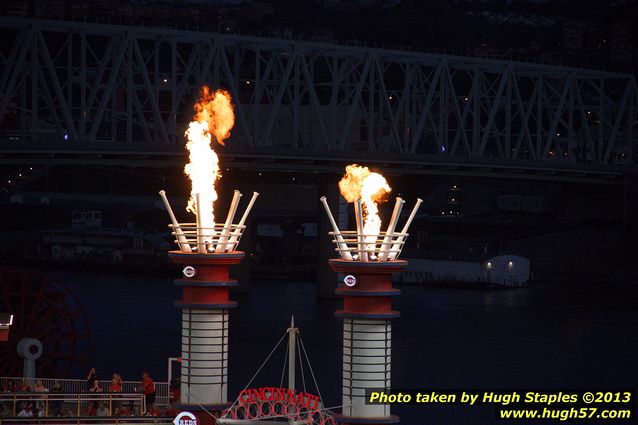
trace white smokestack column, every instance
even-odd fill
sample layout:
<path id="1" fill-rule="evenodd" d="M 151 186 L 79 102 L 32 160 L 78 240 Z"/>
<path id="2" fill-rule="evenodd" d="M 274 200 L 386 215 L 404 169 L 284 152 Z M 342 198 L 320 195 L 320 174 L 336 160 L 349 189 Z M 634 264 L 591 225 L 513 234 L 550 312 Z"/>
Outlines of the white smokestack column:
<path id="1" fill-rule="evenodd" d="M 390 405 L 371 405 L 365 404 L 365 389 L 379 389 L 391 387 L 391 321 L 383 319 L 379 320 L 345 318 L 344 322 L 343 337 L 343 382 L 342 409 L 343 415 L 354 417 L 371 417 L 376 418 L 390 416 Z"/>
<path id="2" fill-rule="evenodd" d="M 182 313 L 182 342 L 181 385 L 182 403 L 191 404 L 205 404 L 222 405 L 228 403 L 228 324 L 228 310 L 204 310 L 193 308 L 183 308 Z"/>
<path id="3" fill-rule="evenodd" d="M 391 414 L 390 405 L 376 404 L 366 404 L 366 389 L 391 391 L 392 326 L 390 321 L 400 316 L 399 312 L 392 309 L 391 297 L 401 294 L 400 290 L 392 287 L 392 275 L 403 271 L 408 262 L 402 260 L 388 261 L 349 261 L 341 259 L 330 259 L 330 266 L 334 271 L 348 276 L 343 287 L 336 289 L 336 294 L 342 296 L 344 301 L 343 309 L 336 312 L 336 316 L 343 319 L 342 397 L 342 413 L 338 423 L 367 425 L 397 423 L 399 418 Z"/>

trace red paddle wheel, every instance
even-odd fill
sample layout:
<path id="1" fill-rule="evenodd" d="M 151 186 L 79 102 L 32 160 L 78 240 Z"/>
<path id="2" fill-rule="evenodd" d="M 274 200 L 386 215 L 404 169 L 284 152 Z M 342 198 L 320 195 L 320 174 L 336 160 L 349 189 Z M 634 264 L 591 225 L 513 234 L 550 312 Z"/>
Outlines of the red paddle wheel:
<path id="1" fill-rule="evenodd" d="M 69 286 L 42 273 L 10 267 L 0 267 L 0 311 L 14 314 L 13 323 L 10 329 L 8 342 L 0 343 L 0 363 L 3 376 L 22 376 L 23 360 L 16 351 L 17 343 L 26 337 L 39 340 L 43 346 L 42 356 L 36 361 L 36 374 L 41 377 L 70 377 L 77 366 L 86 369 L 90 352 L 91 340 L 87 317 L 84 309 L 78 301 Z"/>

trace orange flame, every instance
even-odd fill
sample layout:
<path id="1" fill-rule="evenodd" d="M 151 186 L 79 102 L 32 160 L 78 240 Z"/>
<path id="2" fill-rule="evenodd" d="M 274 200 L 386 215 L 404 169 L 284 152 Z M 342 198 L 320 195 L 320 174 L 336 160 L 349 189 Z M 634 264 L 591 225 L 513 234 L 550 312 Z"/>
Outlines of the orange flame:
<path id="1" fill-rule="evenodd" d="M 200 100 L 193 106 L 196 113 L 194 119 L 200 122 L 204 122 L 208 123 L 209 132 L 214 135 L 216 140 L 219 144 L 224 145 L 224 140 L 230 136 L 230 131 L 233 127 L 235 122 L 234 109 L 230 93 L 224 90 L 219 89 L 212 92 L 208 86 L 203 86 L 200 92 Z"/>
<path id="2" fill-rule="evenodd" d="M 363 233 L 367 235 L 378 235 L 381 228 L 381 220 L 378 213 L 378 203 L 383 201 L 385 195 L 392 190 L 386 180 L 380 173 L 372 172 L 367 167 L 363 167 L 356 164 L 346 166 L 346 173 L 339 183 L 339 188 L 342 195 L 350 204 L 360 198 L 363 204 L 364 224 Z M 372 236 L 369 240 L 374 241 L 376 236 Z"/>
<path id="3" fill-rule="evenodd" d="M 184 170 L 192 182 L 191 195 L 186 210 L 200 216 L 199 226 L 208 229 L 203 232 L 209 235 L 214 235 L 214 209 L 213 204 L 217 197 L 215 182 L 221 177 L 218 157 L 211 145 L 213 135 L 216 142 L 223 145 L 225 139 L 230 136 L 230 131 L 234 125 L 234 116 L 232 100 L 230 95 L 227 91 L 221 90 L 212 91 L 205 85 L 200 92 L 200 97 L 194 108 L 196 113 L 185 134 L 188 140 L 186 146 L 189 152 L 189 161 Z M 197 212 L 196 194 L 199 194 L 201 214 Z"/>

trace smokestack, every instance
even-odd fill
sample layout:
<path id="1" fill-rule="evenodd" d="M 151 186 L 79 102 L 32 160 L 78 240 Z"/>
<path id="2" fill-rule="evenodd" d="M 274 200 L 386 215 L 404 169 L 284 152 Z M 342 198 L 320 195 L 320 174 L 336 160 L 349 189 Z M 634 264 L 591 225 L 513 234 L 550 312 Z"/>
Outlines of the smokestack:
<path id="1" fill-rule="evenodd" d="M 237 302 L 230 300 L 229 290 L 238 283 L 230 277 L 230 266 L 241 263 L 245 253 L 234 249 L 238 245 L 244 229 L 243 225 L 257 196 L 255 194 L 242 218 L 241 224 L 236 225 L 232 223 L 236 212 L 240 194 L 236 192 L 225 223 L 214 224 L 214 228 L 202 227 L 201 216 L 196 215 L 197 223 L 178 223 L 169 211 L 173 229 L 179 229 L 179 233 L 175 231 L 177 249 L 168 253 L 172 262 L 182 267 L 182 276 L 173 282 L 182 288 L 182 298 L 174 304 L 181 309 L 182 336 L 181 341 L 181 385 L 180 402 L 176 405 L 177 409 L 193 412 L 201 425 L 214 425 L 214 418 L 209 412 L 219 413 L 228 408 L 228 368 L 229 310 L 237 307 Z M 195 194 L 197 210 L 201 212 L 199 194 Z M 224 247 L 219 253 L 206 247 Z"/>
<path id="2" fill-rule="evenodd" d="M 399 423 L 399 417 L 391 414 L 390 405 L 376 405 L 366 404 L 366 389 L 391 391 L 391 350 L 392 320 L 399 317 L 400 313 L 392 309 L 392 297 L 399 295 L 401 290 L 392 287 L 393 274 L 403 272 L 408 262 L 397 259 L 406 240 L 409 227 L 422 201 L 419 199 L 401 233 L 395 232 L 404 202 L 401 198 L 397 198 L 392 216 L 386 232 L 377 234 L 363 234 L 361 199 L 354 199 L 356 231 L 345 231 L 341 233 L 353 236 L 339 240 L 335 238 L 333 242 L 338 246 L 341 258 L 330 259 L 329 264 L 333 271 L 345 276 L 344 286 L 336 289 L 335 293 L 343 298 L 343 309 L 337 311 L 336 316 L 343 319 L 342 398 L 342 414 L 337 416 L 338 422 L 345 425 L 356 424 L 365 425 Z M 348 259 L 344 256 L 344 252 L 351 254 Z M 325 204 L 328 214 L 330 208 Z"/>

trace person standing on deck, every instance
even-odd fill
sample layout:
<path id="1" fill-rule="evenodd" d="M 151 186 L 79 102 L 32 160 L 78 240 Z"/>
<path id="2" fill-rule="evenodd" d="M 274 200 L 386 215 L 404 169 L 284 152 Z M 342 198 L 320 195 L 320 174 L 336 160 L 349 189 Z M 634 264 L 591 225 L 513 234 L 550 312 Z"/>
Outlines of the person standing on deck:
<path id="1" fill-rule="evenodd" d="M 91 368 L 88 375 L 86 379 L 87 381 L 86 391 L 90 391 L 94 384 L 94 382 L 97 378 L 99 380 L 96 373 L 96 369 L 95 368 Z"/>
<path id="2" fill-rule="evenodd" d="M 117 393 L 122 392 L 122 381 L 121 376 L 117 373 L 113 373 L 111 383 L 109 388 L 109 392 L 113 393 Z"/>
<path id="3" fill-rule="evenodd" d="M 121 376 L 117 373 L 113 373 L 111 382 L 109 388 L 109 393 L 122 393 L 122 381 Z M 113 401 L 112 408 L 115 416 L 119 415 L 120 411 L 120 402 L 117 400 L 118 396 L 116 395 L 111 395 Z"/>
<path id="4" fill-rule="evenodd" d="M 154 383 L 152 379 L 147 372 L 143 372 L 142 377 L 141 390 L 145 396 L 146 404 L 146 413 L 149 414 L 154 405 L 156 392 Z"/>
<path id="5" fill-rule="evenodd" d="M 59 399 L 49 403 L 50 407 L 51 416 L 56 417 L 61 416 L 62 412 L 62 401 Z M 62 393 L 63 390 L 60 381 L 56 380 L 51 390 L 52 393 Z"/>
<path id="6" fill-rule="evenodd" d="M 103 389 L 98 379 L 95 379 L 93 383 L 93 384 L 89 390 L 89 392 L 97 393 L 99 392 L 103 392 Z"/>
<path id="7" fill-rule="evenodd" d="M 45 399 L 48 398 L 44 395 L 36 399 L 36 406 L 37 416 L 40 417 L 46 416 L 45 406 L 46 404 Z M 34 388 L 34 392 L 43 393 L 50 391 L 44 385 L 42 380 L 38 379 Z"/>

